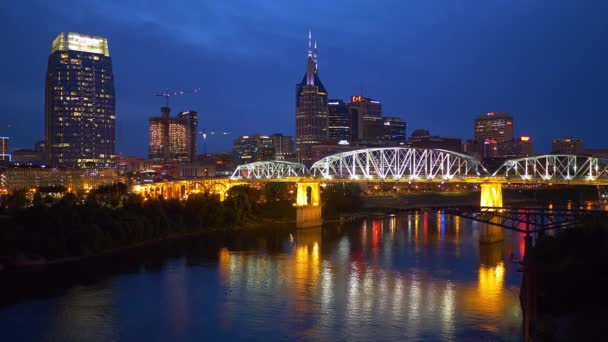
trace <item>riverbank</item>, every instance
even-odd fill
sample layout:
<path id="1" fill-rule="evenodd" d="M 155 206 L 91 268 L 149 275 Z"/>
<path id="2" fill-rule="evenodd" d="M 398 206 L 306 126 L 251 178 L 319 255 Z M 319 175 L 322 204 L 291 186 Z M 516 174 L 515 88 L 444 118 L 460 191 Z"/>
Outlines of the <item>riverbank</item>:
<path id="1" fill-rule="evenodd" d="M 533 340 L 546 341 L 570 341 L 579 340 L 590 341 L 597 340 L 604 335 L 604 325 L 608 315 L 608 294 L 605 290 L 608 286 L 608 222 L 603 225 L 597 225 L 560 231 L 556 236 L 546 236 L 539 239 L 534 247 L 526 251 L 526 262 L 522 295 L 522 300 L 528 336 Z"/>

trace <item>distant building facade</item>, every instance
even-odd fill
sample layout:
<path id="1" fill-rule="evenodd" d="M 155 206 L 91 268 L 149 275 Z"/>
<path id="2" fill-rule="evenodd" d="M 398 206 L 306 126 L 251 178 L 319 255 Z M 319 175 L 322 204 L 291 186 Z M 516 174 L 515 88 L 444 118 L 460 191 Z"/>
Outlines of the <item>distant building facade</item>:
<path id="1" fill-rule="evenodd" d="M 296 159 L 294 144 L 293 136 L 289 136 L 277 133 L 270 135 L 270 137 L 273 143 L 274 151 L 274 159 L 276 160 L 295 161 Z"/>
<path id="2" fill-rule="evenodd" d="M 114 80 L 107 38 L 70 32 L 66 33 L 62 32 L 53 40 L 46 76 L 45 119 L 45 138 L 47 163 L 54 167 L 81 167 L 92 163 L 97 167 L 116 167 L 115 145 L 116 141 L 115 127 L 116 117 Z"/>
<path id="3" fill-rule="evenodd" d="M 532 139 L 528 136 L 521 136 L 519 138 L 507 141 L 504 141 L 496 144 L 496 156 L 506 158 L 519 158 L 532 156 L 534 155 Z"/>
<path id="4" fill-rule="evenodd" d="M 583 140 L 579 138 L 571 137 L 566 137 L 562 138 L 553 139 L 552 144 L 552 153 L 559 154 L 583 154 Z"/>
<path id="5" fill-rule="evenodd" d="M 351 141 L 351 133 L 350 114 L 346 103 L 340 99 L 330 99 L 328 102 L 328 138 L 340 141 Z"/>
<path id="6" fill-rule="evenodd" d="M 272 138 L 267 135 L 253 134 L 255 135 L 244 135 L 234 139 L 232 151 L 236 162 L 239 165 L 253 162 L 271 160 L 275 159 L 275 144 Z"/>
<path id="7" fill-rule="evenodd" d="M 7 168 L 4 173 L 7 187 L 9 192 L 28 190 L 35 189 L 42 187 L 50 187 L 63 186 L 69 191 L 75 192 L 79 193 L 93 189 L 103 185 L 113 184 L 119 180 L 115 169 L 106 169 L 70 168 L 56 168 L 32 166 L 16 166 Z"/>
<path id="8" fill-rule="evenodd" d="M 351 119 L 351 140 L 355 141 L 376 141 L 384 139 L 384 123 L 382 119 L 382 104 L 376 100 L 358 95 L 354 96 L 351 96 L 351 101 L 348 105 Z"/>
<path id="9" fill-rule="evenodd" d="M 44 153 L 42 152 L 35 151 L 31 149 L 18 149 L 13 151 L 12 158 L 12 163 L 20 165 L 44 165 Z"/>
<path id="10" fill-rule="evenodd" d="M 431 136 L 429 130 L 419 129 L 413 132 L 410 138 L 407 143 L 409 146 L 417 148 L 442 149 L 457 152 L 462 152 L 462 140 L 459 138 L 451 137 Z"/>
<path id="11" fill-rule="evenodd" d="M 161 117 L 153 117 L 149 119 L 149 159 L 160 162 L 191 162 L 196 159 L 197 151 L 197 141 L 198 115 L 196 111 L 189 111 L 181 112 L 175 117 L 170 117 L 170 108 L 166 107 L 161 107 Z"/>
<path id="12" fill-rule="evenodd" d="M 306 72 L 301 82 L 296 87 L 296 146 L 297 160 L 309 166 L 312 162 L 312 146 L 319 144 L 321 141 L 328 138 L 328 94 L 318 75 L 317 51 L 316 42 L 313 50 L 311 34 L 309 32 L 308 50 Z"/>
<path id="13" fill-rule="evenodd" d="M 402 118 L 396 117 L 383 117 L 384 133 L 384 139 L 390 142 L 405 142 L 407 138 L 406 135 L 406 122 L 401 119 Z"/>
<path id="14" fill-rule="evenodd" d="M 178 171 L 178 177 L 182 179 L 189 179 L 208 178 L 216 176 L 216 165 L 214 162 L 202 161 L 197 161 L 190 163 L 183 163 L 179 164 Z"/>

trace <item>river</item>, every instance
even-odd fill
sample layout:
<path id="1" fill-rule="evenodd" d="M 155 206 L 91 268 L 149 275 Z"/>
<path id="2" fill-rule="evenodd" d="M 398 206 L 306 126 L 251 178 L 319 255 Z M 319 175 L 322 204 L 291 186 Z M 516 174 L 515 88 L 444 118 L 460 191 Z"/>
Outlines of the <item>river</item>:
<path id="1" fill-rule="evenodd" d="M 522 340 L 519 288 L 521 277 L 516 263 L 511 260 L 523 257 L 523 237 L 513 232 L 505 232 L 463 219 L 432 213 L 419 213 L 364 221 L 342 225 L 333 224 L 315 229 L 298 230 L 290 226 L 279 226 L 245 232 L 209 234 L 127 252 L 108 258 L 19 275 L 18 285 L 3 285 L 0 309 L 0 335 L 2 341 L 169 341 L 186 340 L 207 341 L 222 340 L 377 341 Z M 488 236 L 488 230 L 499 242 L 480 242 L 480 236 Z"/>

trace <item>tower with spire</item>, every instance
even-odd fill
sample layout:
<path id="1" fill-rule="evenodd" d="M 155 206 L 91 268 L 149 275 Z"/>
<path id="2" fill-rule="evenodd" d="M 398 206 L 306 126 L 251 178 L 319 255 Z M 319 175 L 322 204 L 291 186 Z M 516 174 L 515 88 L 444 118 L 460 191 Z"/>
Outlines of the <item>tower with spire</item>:
<path id="1" fill-rule="evenodd" d="M 296 85 L 296 149 L 299 162 L 303 163 L 309 167 L 312 163 L 312 146 L 319 144 L 324 140 L 328 138 L 328 94 L 318 75 L 318 53 L 316 40 L 313 44 L 311 31 L 308 32 L 308 47 L 306 68 L 306 72 L 301 82 Z"/>

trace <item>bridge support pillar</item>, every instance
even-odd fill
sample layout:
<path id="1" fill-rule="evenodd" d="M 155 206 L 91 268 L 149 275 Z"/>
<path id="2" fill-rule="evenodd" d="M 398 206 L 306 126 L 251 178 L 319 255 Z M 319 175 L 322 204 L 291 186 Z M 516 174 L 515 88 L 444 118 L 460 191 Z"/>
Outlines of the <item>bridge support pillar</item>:
<path id="1" fill-rule="evenodd" d="M 230 188 L 230 184 L 228 183 L 226 183 L 225 186 L 225 190 L 221 190 L 218 192 L 219 196 L 220 203 L 221 201 L 222 203 L 225 199 L 228 192 Z"/>
<path id="2" fill-rule="evenodd" d="M 296 204 L 296 228 L 308 228 L 321 226 L 322 222 L 322 215 L 320 201 L 320 187 L 318 182 L 302 182 L 297 183 Z"/>
<path id="3" fill-rule="evenodd" d="M 499 183 L 481 183 L 481 192 L 480 207 L 503 207 L 502 189 L 502 185 Z"/>

